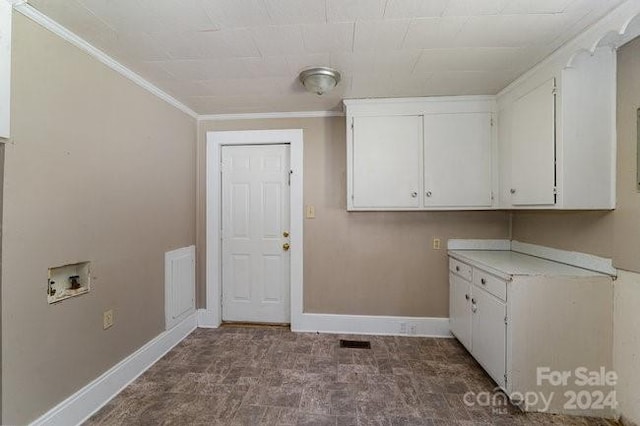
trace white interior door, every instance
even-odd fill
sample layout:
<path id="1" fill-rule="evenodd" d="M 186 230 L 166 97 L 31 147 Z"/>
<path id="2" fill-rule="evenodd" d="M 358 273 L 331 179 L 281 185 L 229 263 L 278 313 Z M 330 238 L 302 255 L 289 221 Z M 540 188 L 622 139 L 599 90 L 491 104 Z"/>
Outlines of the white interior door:
<path id="1" fill-rule="evenodd" d="M 289 185 L 289 145 L 222 146 L 222 204 L 222 320 L 274 323 L 288 323 L 290 319 L 290 259 L 288 248 L 290 194 Z"/>

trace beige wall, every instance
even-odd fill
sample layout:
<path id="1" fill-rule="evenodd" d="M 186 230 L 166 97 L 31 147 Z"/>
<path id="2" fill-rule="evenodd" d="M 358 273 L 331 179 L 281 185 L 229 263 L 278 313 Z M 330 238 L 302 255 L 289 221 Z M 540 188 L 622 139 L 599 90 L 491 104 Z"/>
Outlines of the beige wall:
<path id="1" fill-rule="evenodd" d="M 513 214 L 512 236 L 514 240 L 542 245 L 567 250 L 587 252 L 592 254 L 609 258 L 613 257 L 613 216 L 611 212 L 597 211 L 587 211 L 583 212 L 567 211 L 559 212 L 517 212 Z"/>
<path id="2" fill-rule="evenodd" d="M 640 371 L 638 367 L 640 362 L 640 316 L 637 312 L 640 301 L 640 274 L 624 271 L 620 271 L 619 275 L 614 287 L 615 294 L 614 305 L 614 369 L 618 372 L 617 395 L 619 409 L 625 420 L 640 424 Z"/>
<path id="3" fill-rule="evenodd" d="M 503 212 L 346 212 L 346 140 L 345 119 L 341 117 L 327 118 L 248 120 L 201 122 L 199 126 L 198 167 L 198 229 L 199 267 L 198 276 L 200 305 L 204 306 L 205 224 L 205 132 L 212 130 L 234 130 L 302 128 L 304 132 L 304 203 L 316 206 L 316 218 L 304 221 L 304 311 L 318 313 L 448 317 L 448 283 L 446 249 L 435 251 L 430 248 L 432 237 L 440 237 L 445 245 L 447 238 L 506 238 L 508 233 L 508 214 Z"/>
<path id="4" fill-rule="evenodd" d="M 636 123 L 636 112 L 640 104 L 640 37 L 618 49 L 617 130 L 618 139 L 617 166 L 617 209 L 612 212 L 561 212 L 547 213 L 527 212 L 514 214 L 513 225 L 513 238 L 517 240 L 559 248 L 584 252 L 612 258 L 615 266 L 624 271 L 640 272 L 640 193 L 636 192 L 635 181 L 637 128 Z M 637 336 L 638 324 L 637 308 L 640 304 L 640 274 L 622 272 L 615 285 L 614 342 L 614 365 L 620 377 L 618 397 L 622 414 L 635 422 L 640 424 L 640 379 L 637 368 L 640 351 L 640 341 Z"/>
<path id="5" fill-rule="evenodd" d="M 195 243 L 195 121 L 19 14 L 14 14 L 12 121 L 13 143 L 6 146 L 4 192 L 2 293 L 3 359 L 3 424 L 23 424 L 34 419 L 82 387 L 164 330 L 164 252 Z M 46 303 L 47 267 L 88 260 L 92 262 L 92 292 L 51 306 Z M 115 325 L 107 331 L 102 329 L 102 311 L 113 308 Z"/>

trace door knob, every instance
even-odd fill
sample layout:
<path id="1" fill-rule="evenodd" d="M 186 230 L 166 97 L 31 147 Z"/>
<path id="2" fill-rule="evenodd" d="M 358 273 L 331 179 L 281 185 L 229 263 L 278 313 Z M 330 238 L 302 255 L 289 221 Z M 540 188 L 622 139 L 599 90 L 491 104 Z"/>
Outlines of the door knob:
<path id="1" fill-rule="evenodd" d="M 288 243 L 284 243 L 282 247 L 284 251 L 288 251 L 290 248 L 290 244 Z"/>
<path id="2" fill-rule="evenodd" d="M 415 192 L 411 192 L 411 196 L 412 198 L 416 198 L 418 194 L 418 193 L 414 191 Z"/>
<path id="3" fill-rule="evenodd" d="M 432 196 L 432 192 L 430 191 L 428 191 L 424 194 L 428 197 L 431 197 Z"/>
<path id="4" fill-rule="evenodd" d="M 289 233 L 288 231 L 284 231 L 283 233 L 283 237 L 287 238 L 288 236 L 289 238 Z"/>

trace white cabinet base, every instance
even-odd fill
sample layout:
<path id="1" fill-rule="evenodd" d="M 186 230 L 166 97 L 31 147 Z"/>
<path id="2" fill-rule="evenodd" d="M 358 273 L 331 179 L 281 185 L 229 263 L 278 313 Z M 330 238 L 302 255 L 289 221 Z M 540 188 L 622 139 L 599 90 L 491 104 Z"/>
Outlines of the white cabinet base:
<path id="1" fill-rule="evenodd" d="M 611 382 L 603 384 L 581 383 L 582 375 L 599 376 L 612 374 L 613 280 L 608 276 L 547 260 L 508 251 L 450 250 L 450 323 L 452 332 L 463 344 L 505 393 L 524 410 L 610 418 L 615 417 L 615 408 L 609 404 L 615 400 L 615 386 Z M 472 299 L 467 305 L 462 297 L 470 291 Z M 567 379 L 562 382 L 554 381 L 561 375 Z"/>

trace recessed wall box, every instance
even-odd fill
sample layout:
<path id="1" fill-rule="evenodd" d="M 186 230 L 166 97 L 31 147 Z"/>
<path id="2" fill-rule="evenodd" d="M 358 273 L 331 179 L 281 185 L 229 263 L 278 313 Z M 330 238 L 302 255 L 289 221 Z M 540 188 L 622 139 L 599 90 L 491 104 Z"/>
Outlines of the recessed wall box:
<path id="1" fill-rule="evenodd" d="M 65 299 L 83 294 L 88 293 L 90 288 L 90 262 L 82 262 L 78 263 L 48 268 L 47 295 L 48 303 L 55 303 Z"/>

